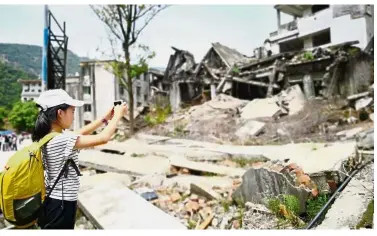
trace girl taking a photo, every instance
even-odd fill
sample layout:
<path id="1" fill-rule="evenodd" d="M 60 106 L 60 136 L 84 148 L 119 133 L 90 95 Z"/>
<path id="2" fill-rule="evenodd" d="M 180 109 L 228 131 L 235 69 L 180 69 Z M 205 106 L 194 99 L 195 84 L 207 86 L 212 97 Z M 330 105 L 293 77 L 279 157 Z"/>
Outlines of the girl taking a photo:
<path id="1" fill-rule="evenodd" d="M 119 121 L 127 112 L 127 108 L 126 104 L 117 105 L 111 109 L 101 118 L 85 126 L 78 131 L 70 132 L 64 132 L 70 128 L 73 122 L 76 107 L 82 107 L 85 102 L 76 100 L 71 97 L 62 89 L 44 91 L 36 101 L 37 105 L 41 109 L 36 121 L 34 131 L 32 135 L 32 142 L 38 141 L 51 132 L 60 133 L 50 140 L 47 144 L 42 147 L 42 151 L 45 180 L 46 194 L 51 193 L 45 200 L 42 213 L 38 220 L 38 225 L 43 229 L 74 229 L 78 195 L 80 184 L 79 177 L 76 170 L 79 165 L 78 158 L 78 154 L 80 149 L 93 147 L 107 143 L 116 131 L 116 127 Z M 58 177 L 68 159 L 72 159 L 77 168 L 69 166 L 66 174 L 60 177 L 56 183 Z M 92 135 L 90 134 L 102 125 L 106 125 L 103 131 L 98 134 Z M 56 181 L 55 187 L 53 186 Z"/>

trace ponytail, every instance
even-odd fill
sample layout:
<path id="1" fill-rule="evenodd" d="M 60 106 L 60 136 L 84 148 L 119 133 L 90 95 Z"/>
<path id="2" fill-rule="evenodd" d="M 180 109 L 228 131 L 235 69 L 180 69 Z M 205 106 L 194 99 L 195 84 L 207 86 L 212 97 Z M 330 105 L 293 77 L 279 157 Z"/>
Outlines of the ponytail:
<path id="1" fill-rule="evenodd" d="M 35 123 L 35 127 L 32 136 L 32 141 L 35 142 L 40 140 L 41 139 L 50 132 L 51 128 L 51 120 L 49 120 L 47 116 L 43 110 L 41 110 L 39 114 Z"/>
<path id="2" fill-rule="evenodd" d="M 32 140 L 34 142 L 38 141 L 41 139 L 51 131 L 51 126 L 53 121 L 56 121 L 57 117 L 57 112 L 59 109 L 64 111 L 69 108 L 69 105 L 65 104 L 64 104 L 49 108 L 45 111 L 41 108 L 36 121 L 34 131 L 33 129 Z M 37 106 L 41 107 L 38 105 L 37 105 Z"/>

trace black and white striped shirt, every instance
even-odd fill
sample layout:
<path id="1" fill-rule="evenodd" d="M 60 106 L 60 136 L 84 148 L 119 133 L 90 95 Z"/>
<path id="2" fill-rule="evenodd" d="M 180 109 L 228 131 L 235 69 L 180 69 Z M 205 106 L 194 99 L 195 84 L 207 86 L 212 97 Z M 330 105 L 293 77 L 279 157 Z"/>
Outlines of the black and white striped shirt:
<path id="1" fill-rule="evenodd" d="M 78 157 L 79 150 L 73 148 L 79 135 L 70 132 L 68 133 L 63 133 L 56 136 L 47 143 L 42 149 L 44 172 L 45 183 L 46 189 L 46 197 L 49 192 L 57 178 L 65 162 L 68 158 L 72 158 L 78 167 L 79 166 Z M 61 200 L 71 201 L 75 201 L 78 199 L 78 195 L 80 184 L 79 177 L 76 172 L 70 164 L 67 179 L 63 175 L 58 182 L 51 194 L 50 198 Z"/>

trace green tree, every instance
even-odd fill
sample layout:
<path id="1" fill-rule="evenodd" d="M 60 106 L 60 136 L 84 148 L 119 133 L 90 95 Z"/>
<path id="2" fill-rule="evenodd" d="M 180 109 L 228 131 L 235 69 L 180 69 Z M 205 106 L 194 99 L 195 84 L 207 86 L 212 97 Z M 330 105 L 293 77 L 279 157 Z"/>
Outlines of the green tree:
<path id="1" fill-rule="evenodd" d="M 105 23 L 114 39 L 109 38 L 113 49 L 113 56 L 115 56 L 115 62 L 110 63 L 110 67 L 115 76 L 117 77 L 121 85 L 127 89 L 129 98 L 128 100 L 130 123 L 130 133 L 133 134 L 134 130 L 134 105 L 132 80 L 148 70 L 147 60 L 154 57 L 154 53 L 141 55 L 137 63 L 131 64 L 131 48 L 136 45 L 139 35 L 157 14 L 168 6 L 166 5 L 134 5 L 113 5 L 91 6 L 93 10 L 100 20 Z M 115 54 L 114 43 L 120 44 L 123 51 L 123 55 Z M 147 47 L 139 44 L 138 48 L 145 52 L 149 51 Z"/>
<path id="2" fill-rule="evenodd" d="M 34 75 L 27 73 L 20 68 L 16 68 L 8 64 L 0 62 L 0 107 L 5 107 L 10 110 L 13 104 L 14 103 L 20 100 L 21 90 L 22 90 L 21 85 L 18 81 L 18 79 L 34 79 L 38 78 Z"/>
<path id="3" fill-rule="evenodd" d="M 3 127 L 5 123 L 5 117 L 6 119 L 8 115 L 8 111 L 3 107 L 0 107 L 0 129 L 3 129 Z"/>
<path id="4" fill-rule="evenodd" d="M 35 126 L 35 122 L 39 112 L 34 102 L 30 101 L 26 102 L 18 102 L 14 104 L 13 108 L 9 114 L 9 118 L 8 119 L 13 128 L 14 128 L 18 131 L 24 131 L 31 132 Z"/>

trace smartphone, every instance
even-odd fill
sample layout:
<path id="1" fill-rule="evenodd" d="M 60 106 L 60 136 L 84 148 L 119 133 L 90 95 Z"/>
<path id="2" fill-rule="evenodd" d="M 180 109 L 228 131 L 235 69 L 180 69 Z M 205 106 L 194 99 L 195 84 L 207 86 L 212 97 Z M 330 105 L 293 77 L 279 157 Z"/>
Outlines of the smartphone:
<path id="1" fill-rule="evenodd" d="M 124 101 L 122 100 L 116 100 L 118 101 L 114 101 L 114 106 L 120 105 L 123 104 Z"/>

